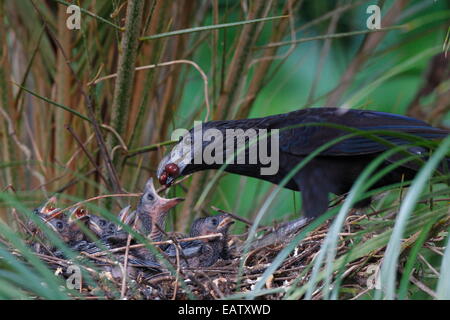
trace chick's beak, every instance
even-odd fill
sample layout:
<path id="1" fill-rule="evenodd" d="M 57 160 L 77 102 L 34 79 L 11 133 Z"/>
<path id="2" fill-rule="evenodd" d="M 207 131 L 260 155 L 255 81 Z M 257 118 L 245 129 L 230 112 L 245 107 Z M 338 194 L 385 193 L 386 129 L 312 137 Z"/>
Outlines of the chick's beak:
<path id="1" fill-rule="evenodd" d="M 72 210 L 68 220 L 69 223 L 72 223 L 76 221 L 87 222 L 85 221 L 89 220 L 89 214 L 87 210 L 79 206 L 77 207 L 76 207 Z"/>
<path id="2" fill-rule="evenodd" d="M 41 212 L 42 214 L 47 215 L 48 215 L 54 212 L 56 208 L 56 204 L 57 200 L 55 196 L 53 196 L 46 202 Z"/>
<path id="3" fill-rule="evenodd" d="M 185 200 L 184 198 L 175 198 L 171 199 L 160 199 L 160 206 L 162 210 L 163 211 L 167 211 L 174 207 L 179 203 Z"/>
<path id="4" fill-rule="evenodd" d="M 99 225 L 91 220 L 89 220 L 89 229 L 94 232 L 94 233 L 98 235 L 102 234 L 102 230 Z"/>
<path id="5" fill-rule="evenodd" d="M 230 217 L 228 216 L 226 217 L 220 221 L 219 226 L 218 224 L 218 229 L 224 229 L 228 227 L 233 224 L 234 224 L 235 221 Z"/>

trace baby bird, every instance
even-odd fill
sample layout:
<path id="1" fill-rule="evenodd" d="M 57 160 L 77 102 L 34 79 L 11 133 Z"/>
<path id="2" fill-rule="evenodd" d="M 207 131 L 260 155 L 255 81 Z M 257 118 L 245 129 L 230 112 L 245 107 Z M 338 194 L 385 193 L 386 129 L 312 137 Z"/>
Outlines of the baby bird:
<path id="1" fill-rule="evenodd" d="M 60 210 L 56 208 L 56 202 L 57 200 L 55 196 L 54 196 L 47 200 L 45 204 L 33 210 L 33 214 L 42 219 L 44 219 L 50 216 Z M 26 224 L 27 229 L 33 234 L 38 234 L 42 235 L 41 232 L 36 224 L 33 220 L 29 220 Z"/>
<path id="2" fill-rule="evenodd" d="M 43 207 L 39 208 L 34 211 L 46 226 L 52 230 L 61 240 L 69 245 L 78 242 L 84 238 L 84 234 L 80 226 L 86 223 L 87 211 L 81 207 L 77 207 L 70 210 L 69 216 L 65 216 L 60 210 L 59 208 L 49 209 L 49 205 L 44 205 Z M 31 246 L 35 252 L 47 254 L 56 252 L 51 241 L 47 238 L 42 230 L 33 222 L 29 223 L 32 227 L 30 230 L 41 240 L 33 240 Z"/>
<path id="3" fill-rule="evenodd" d="M 180 242 L 181 250 L 180 254 L 181 260 L 180 262 L 183 267 L 208 267 L 212 265 L 220 258 L 225 259 L 229 259 L 227 240 L 229 228 L 234 222 L 231 216 L 227 214 L 221 214 L 219 215 L 196 219 L 191 226 L 190 237 L 196 237 L 219 233 L 222 237 L 190 241 L 186 242 Z M 172 245 L 164 251 L 166 254 L 173 259 L 176 255 L 176 249 L 174 245 Z"/>
<path id="4" fill-rule="evenodd" d="M 122 230 L 122 226 L 115 223 L 97 215 L 89 215 L 88 223 L 88 227 L 100 240 L 95 242 L 83 240 L 73 245 L 72 249 L 76 251 L 83 251 L 90 254 L 96 253 L 100 251 L 113 248 L 113 244 L 118 244 L 120 240 L 123 242 L 126 238 L 128 234 Z M 129 225 L 135 216 L 135 211 L 131 212 L 130 210 L 131 206 L 128 206 L 119 211 L 118 218 L 121 223 Z"/>
<path id="5" fill-rule="evenodd" d="M 161 241 L 163 237 L 161 230 L 164 230 L 167 216 L 169 210 L 185 199 L 181 198 L 166 199 L 159 196 L 154 187 L 153 180 L 151 177 L 147 182 L 142 196 L 136 210 L 136 228 L 140 233 L 148 238 L 152 241 Z"/>
<path id="6" fill-rule="evenodd" d="M 100 238 L 103 238 L 109 235 L 111 235 L 121 230 L 122 227 L 102 217 L 94 215 L 89 215 L 89 221 L 88 225 L 90 230 L 96 235 Z M 122 209 L 117 217 L 121 223 L 126 224 L 130 224 L 132 219 L 135 217 L 135 212 L 130 212 L 131 206 L 127 206 Z"/>
<path id="7" fill-rule="evenodd" d="M 81 225 L 86 225 L 87 221 L 89 218 L 87 210 L 81 207 L 75 207 L 69 211 L 68 218 L 62 214 L 58 215 L 60 216 L 51 217 L 44 219 L 46 223 L 64 242 L 70 245 L 79 241 L 83 240 L 85 236 L 83 231 Z"/>

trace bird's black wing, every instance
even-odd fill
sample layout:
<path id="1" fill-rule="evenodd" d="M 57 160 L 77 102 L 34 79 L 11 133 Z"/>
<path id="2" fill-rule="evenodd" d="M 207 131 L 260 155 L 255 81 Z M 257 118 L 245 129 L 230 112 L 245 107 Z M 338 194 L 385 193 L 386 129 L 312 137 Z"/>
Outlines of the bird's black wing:
<path id="1" fill-rule="evenodd" d="M 280 119 L 273 119 L 272 124 L 268 127 L 280 129 L 280 151 L 300 156 L 308 155 L 326 143 L 345 135 L 352 133 L 341 129 L 318 125 L 310 126 L 303 126 L 309 123 L 328 123 L 340 125 L 365 131 L 378 130 L 385 130 L 411 134 L 424 139 L 441 139 L 447 136 L 449 132 L 433 127 L 422 121 L 404 116 L 381 112 L 358 110 L 342 110 L 335 108 L 308 109 L 308 112 L 300 113 L 293 112 Z M 388 146 L 372 139 L 361 136 L 356 136 L 337 143 L 320 154 L 327 156 L 347 156 L 377 153 L 387 150 Z M 411 143 L 408 139 L 387 135 L 376 134 L 376 136 L 384 139 L 393 144 L 400 145 Z"/>

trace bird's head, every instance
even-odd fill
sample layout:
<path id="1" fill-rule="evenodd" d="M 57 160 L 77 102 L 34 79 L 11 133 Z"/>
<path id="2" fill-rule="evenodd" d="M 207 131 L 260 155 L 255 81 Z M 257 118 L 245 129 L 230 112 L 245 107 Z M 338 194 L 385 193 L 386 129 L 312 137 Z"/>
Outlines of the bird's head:
<path id="1" fill-rule="evenodd" d="M 66 229 L 64 233 L 63 231 L 63 236 L 67 237 L 66 241 L 81 241 L 84 237 L 84 233 L 83 228 L 89 227 L 89 223 L 92 216 L 87 209 L 81 206 L 76 206 L 70 210 L 66 223 Z"/>
<path id="2" fill-rule="evenodd" d="M 157 171 L 157 177 L 161 185 L 170 186 L 177 178 L 194 172 L 199 169 L 199 165 L 204 164 L 202 154 L 206 146 L 212 143 L 217 144 L 222 144 L 222 140 L 216 139 L 215 138 L 214 134 L 217 134 L 218 130 L 206 130 L 213 126 L 213 122 L 208 123 L 198 123 L 189 131 L 183 131 L 183 135 L 179 136 L 179 141 L 163 159 L 159 163 Z M 173 136 L 175 140 L 177 135 Z"/>
<path id="3" fill-rule="evenodd" d="M 94 215 L 91 215 L 89 219 L 88 226 L 91 231 L 95 233 L 98 237 L 102 237 L 107 234 L 113 233 L 117 231 L 117 225 L 112 222 L 102 217 Z"/>
<path id="4" fill-rule="evenodd" d="M 81 221 L 84 222 L 89 220 L 91 216 L 88 211 L 88 210 L 81 206 L 79 206 L 72 208 L 69 212 L 69 216 L 68 221 L 69 223 L 73 223 L 77 221 Z"/>
<path id="5" fill-rule="evenodd" d="M 79 224 L 81 220 L 72 220 L 63 214 L 57 216 L 53 216 L 48 218 L 42 217 L 41 218 L 49 228 L 59 236 L 63 241 L 67 243 L 69 242 L 82 240 L 84 235 L 80 228 Z"/>
<path id="6" fill-rule="evenodd" d="M 160 162 L 158 166 L 157 173 L 157 177 L 161 185 L 170 186 L 175 180 L 175 179 L 184 174 L 187 166 L 192 163 L 193 155 L 192 157 L 193 150 L 191 146 L 193 145 L 190 133 L 187 133 L 179 139 L 179 141 L 172 149 Z"/>
<path id="7" fill-rule="evenodd" d="M 33 214 L 37 215 L 40 218 L 45 222 L 48 219 L 57 215 L 59 215 L 58 213 L 61 209 L 56 207 L 57 198 L 54 196 L 49 199 L 41 206 L 33 210 Z M 27 224 L 27 228 L 33 233 L 39 232 L 38 231 L 38 226 L 35 224 L 33 220 L 29 220 Z"/>
<path id="8" fill-rule="evenodd" d="M 62 240 L 66 242 L 70 240 L 69 237 L 69 225 L 67 221 L 62 218 L 53 218 L 53 219 L 46 221 L 47 226 L 51 228 L 54 232 L 62 238 Z"/>
<path id="9" fill-rule="evenodd" d="M 176 198 L 168 199 L 160 197 L 156 191 L 153 183 L 153 179 L 151 177 L 147 182 L 142 196 L 141 196 L 138 207 L 138 210 L 152 214 L 156 214 L 166 212 L 179 203 L 185 199 L 181 198 Z"/>
<path id="10" fill-rule="evenodd" d="M 48 199 L 44 205 L 33 210 L 34 213 L 43 216 L 48 216 L 54 213 L 59 209 L 56 208 L 56 204 L 57 200 L 55 196 L 54 196 L 49 199 Z"/>
<path id="11" fill-rule="evenodd" d="M 226 236 L 230 227 L 234 222 L 233 218 L 227 214 L 221 214 L 219 215 L 196 219 L 192 225 L 190 236 L 194 237 L 213 234 L 217 233 L 221 233 Z"/>

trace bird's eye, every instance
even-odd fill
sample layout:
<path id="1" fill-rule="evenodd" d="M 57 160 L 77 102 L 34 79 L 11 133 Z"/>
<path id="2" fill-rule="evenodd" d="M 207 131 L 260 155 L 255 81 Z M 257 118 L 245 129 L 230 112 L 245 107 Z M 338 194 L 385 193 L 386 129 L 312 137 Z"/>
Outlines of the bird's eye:
<path id="1" fill-rule="evenodd" d="M 100 219 L 99 221 L 99 225 L 102 227 L 104 227 L 106 224 L 107 223 L 106 220 Z"/>
<path id="2" fill-rule="evenodd" d="M 59 221 L 56 222 L 56 227 L 58 230 L 62 230 L 64 229 L 64 225 L 63 222 Z"/>
<path id="3" fill-rule="evenodd" d="M 217 226 L 218 224 L 218 219 L 217 218 L 213 218 L 211 222 L 213 226 Z"/>
<path id="4" fill-rule="evenodd" d="M 114 232 L 116 230 L 116 226 L 115 225 L 111 223 L 109 226 L 109 230 L 110 232 Z"/>
<path id="5" fill-rule="evenodd" d="M 154 198 L 153 194 L 149 193 L 147 195 L 147 200 L 152 201 L 154 200 Z"/>

